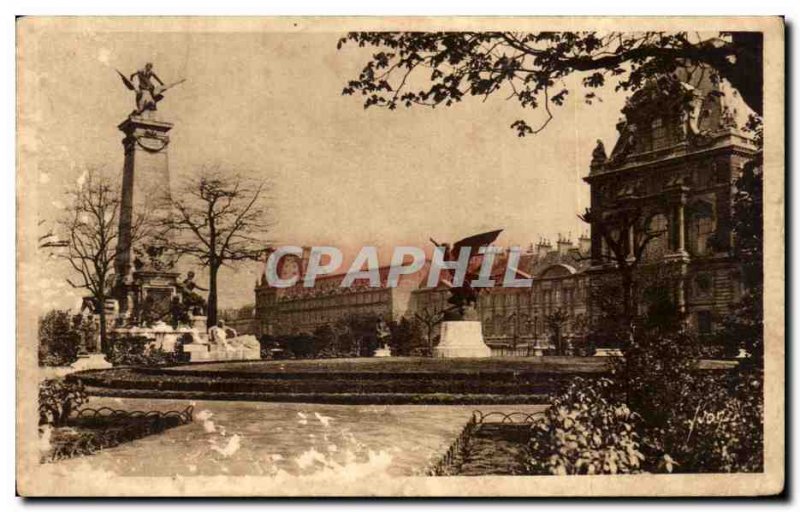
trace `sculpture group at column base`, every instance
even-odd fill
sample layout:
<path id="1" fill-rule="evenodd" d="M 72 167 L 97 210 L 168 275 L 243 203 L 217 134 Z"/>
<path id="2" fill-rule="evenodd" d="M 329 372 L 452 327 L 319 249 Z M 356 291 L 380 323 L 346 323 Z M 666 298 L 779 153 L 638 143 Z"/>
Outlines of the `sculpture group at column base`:
<path id="1" fill-rule="evenodd" d="M 485 343 L 483 339 L 481 321 L 446 321 L 441 324 L 441 333 L 439 345 L 435 347 L 433 353 L 434 357 L 443 358 L 483 358 L 491 356 L 491 350 Z"/>
<path id="2" fill-rule="evenodd" d="M 254 335 L 242 335 L 228 339 L 221 343 L 216 343 L 210 340 L 206 337 L 194 337 L 193 342 L 182 346 L 183 353 L 188 355 L 188 362 L 204 362 L 227 361 L 257 360 L 261 359 L 260 348 L 260 344 Z"/>
<path id="3" fill-rule="evenodd" d="M 183 358 L 189 362 L 202 362 L 248 360 L 257 360 L 261 358 L 259 341 L 254 335 L 239 335 L 231 330 L 231 336 L 221 340 L 215 340 L 211 338 L 206 330 L 206 317 L 196 316 L 191 319 L 191 325 L 174 328 L 162 322 L 158 322 L 151 326 L 145 327 L 136 326 L 112 329 L 113 333 L 119 336 L 142 337 L 148 340 L 148 350 L 159 350 L 170 353 L 177 350 L 183 353 Z"/>
<path id="4" fill-rule="evenodd" d="M 375 350 L 374 355 L 374 357 L 391 357 L 391 350 L 389 346 L 385 345 L 383 345 L 383 346 Z"/>
<path id="5" fill-rule="evenodd" d="M 220 349 L 203 344 L 190 344 L 183 347 L 184 353 L 189 353 L 189 362 L 207 362 L 230 361 L 261 360 L 260 349 L 236 348 L 224 348 Z"/>

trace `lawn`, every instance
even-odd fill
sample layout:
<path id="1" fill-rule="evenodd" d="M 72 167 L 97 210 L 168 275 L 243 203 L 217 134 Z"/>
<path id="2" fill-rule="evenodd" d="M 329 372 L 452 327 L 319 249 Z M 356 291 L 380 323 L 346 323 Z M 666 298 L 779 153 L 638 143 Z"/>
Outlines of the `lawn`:
<path id="1" fill-rule="evenodd" d="M 457 358 L 452 359 L 411 357 L 392 357 L 390 358 L 358 358 L 258 361 L 211 363 L 177 366 L 172 369 L 191 372 L 202 371 L 246 373 L 279 374 L 299 372 L 346 373 L 434 373 L 439 374 L 462 373 L 497 373 L 520 372 L 551 373 L 595 373 L 607 370 L 608 359 L 595 357 L 561 357 Z"/>

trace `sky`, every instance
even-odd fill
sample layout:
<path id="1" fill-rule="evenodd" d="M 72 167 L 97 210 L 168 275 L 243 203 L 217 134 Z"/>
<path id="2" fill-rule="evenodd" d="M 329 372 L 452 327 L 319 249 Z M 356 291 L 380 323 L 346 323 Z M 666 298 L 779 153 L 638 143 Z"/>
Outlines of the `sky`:
<path id="1" fill-rule="evenodd" d="M 269 197 L 275 226 L 269 237 L 280 244 L 338 246 L 351 255 L 362 245 L 378 245 L 382 261 L 388 261 L 393 245 L 415 245 L 430 249 L 429 237 L 448 242 L 486 230 L 504 228 L 497 245 L 528 245 L 543 237 L 555 240 L 559 233 L 575 238 L 587 229 L 576 216 L 588 205 L 588 186 L 583 182 L 597 138 L 610 150 L 617 138 L 614 126 L 625 98 L 608 86 L 602 93 L 603 102 L 588 106 L 575 91 L 542 133 L 519 139 L 509 125 L 520 117 L 534 125 L 544 113 L 526 110 L 499 94 L 484 102 L 472 97 L 450 108 L 364 109 L 360 98 L 340 95 L 345 83 L 356 76 L 370 53 L 356 47 L 335 48 L 341 33 L 199 32 L 142 30 L 101 32 L 86 28 L 33 34 L 20 40 L 19 122 L 25 129 L 20 139 L 21 179 L 36 184 L 36 193 L 19 200 L 32 202 L 45 229 L 63 213 L 66 192 L 90 166 L 103 168 L 113 176 L 121 178 L 123 153 L 118 125 L 133 108 L 133 94 L 124 87 L 114 69 L 130 74 L 149 60 L 165 83 L 185 78 L 186 82 L 169 91 L 159 106 L 159 118 L 174 123 L 168 152 L 172 187 L 209 163 L 272 183 Z M 69 269 L 42 254 L 43 261 L 22 261 L 22 285 L 41 289 L 41 308 L 73 308 L 83 293 L 66 285 Z M 238 270 L 224 269 L 219 280 L 221 307 L 237 307 L 254 302 L 253 288 L 260 266 L 243 264 Z"/>

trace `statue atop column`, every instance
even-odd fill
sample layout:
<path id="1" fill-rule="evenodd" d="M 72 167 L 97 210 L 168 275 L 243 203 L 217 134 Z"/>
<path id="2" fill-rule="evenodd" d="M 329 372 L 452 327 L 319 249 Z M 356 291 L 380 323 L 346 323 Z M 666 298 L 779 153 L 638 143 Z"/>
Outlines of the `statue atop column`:
<path id="1" fill-rule="evenodd" d="M 172 123 L 156 117 L 156 110 L 166 91 L 185 80 L 167 84 L 156 72 L 152 63 L 148 62 L 140 69 L 129 75 L 116 71 L 127 89 L 135 93 L 135 107 L 117 127 L 125 134 L 122 140 L 124 156 L 119 222 L 119 232 L 116 250 L 115 267 L 116 280 L 113 293 L 120 306 L 120 312 L 124 318 L 121 322 L 155 322 L 170 316 L 174 308 L 172 298 L 179 293 L 178 273 L 173 271 L 174 260 L 164 247 L 154 240 L 150 243 L 134 242 L 135 229 L 145 217 L 147 225 L 160 226 L 172 214 L 168 152 Z"/>
<path id="2" fill-rule="evenodd" d="M 136 109 L 131 114 L 140 116 L 157 110 L 157 103 L 164 98 L 164 93 L 169 89 L 185 81 L 185 79 L 181 79 L 167 86 L 155 72 L 152 63 L 148 62 L 143 68 L 138 70 L 127 77 L 117 69 L 117 71 L 126 87 L 130 90 L 135 92 Z M 158 82 L 158 87 L 153 81 Z"/>

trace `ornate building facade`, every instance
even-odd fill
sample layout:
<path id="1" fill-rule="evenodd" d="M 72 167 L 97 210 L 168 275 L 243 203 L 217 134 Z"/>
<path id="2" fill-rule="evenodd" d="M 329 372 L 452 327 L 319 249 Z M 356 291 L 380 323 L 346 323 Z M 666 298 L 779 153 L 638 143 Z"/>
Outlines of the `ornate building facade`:
<path id="1" fill-rule="evenodd" d="M 554 349 L 547 318 L 559 310 L 564 316 L 561 331 L 566 340 L 571 340 L 583 334 L 587 309 L 587 282 L 585 270 L 589 267 L 589 237 L 581 237 L 577 245 L 562 237 L 555 245 L 543 240 L 522 255 L 519 262 L 520 277 L 532 276 L 533 286 L 523 288 L 504 288 L 500 286 L 507 261 L 507 253 L 496 256 L 494 273 L 498 287 L 485 289 L 481 292 L 478 307 L 485 340 L 495 355 L 535 355 Z M 356 281 L 352 287 L 340 288 L 343 274 L 319 277 L 314 288 L 306 288 L 299 284 L 289 288 L 276 288 L 269 286 L 264 277 L 256 286 L 256 333 L 276 336 L 314 332 L 316 328 L 350 316 L 379 316 L 387 322 L 415 318 L 432 322 L 431 336 L 434 341 L 438 334 L 438 321 L 448 305 L 449 292 L 447 286 L 427 287 L 427 265 L 415 274 L 401 277 L 398 287 L 390 288 L 385 285 L 389 267 L 380 268 L 381 287 L 369 287 L 365 281 Z M 303 276 L 307 257 L 285 256 L 277 272 L 282 277 Z"/>
<path id="2" fill-rule="evenodd" d="M 593 272 L 614 272 L 613 251 L 602 234 L 604 230 L 613 238 L 620 235 L 615 219 L 620 211 L 636 211 L 641 219 L 628 226 L 629 233 L 623 233 L 623 247 L 630 258 L 638 258 L 642 265 L 671 263 L 678 276 L 674 299 L 677 305 L 687 313 L 691 325 L 701 333 L 713 332 L 715 322 L 739 296 L 739 266 L 732 256 L 733 238 L 731 227 L 733 184 L 743 166 L 756 152 L 751 138 L 739 128 L 745 124 L 749 112 L 734 91 L 703 73 L 680 70 L 675 76 L 666 76 L 645 86 L 627 101 L 617 126 L 619 137 L 609 156 L 600 141 L 592 156 L 591 171 L 585 179 L 591 190 L 591 208 L 595 221 L 604 223 L 603 229 L 595 223 L 591 228 Z M 633 254 L 637 247 L 644 248 L 641 255 Z"/>
<path id="3" fill-rule="evenodd" d="M 386 287 L 389 266 L 379 268 L 381 287 L 370 287 L 366 280 L 356 280 L 351 287 L 340 287 L 344 274 L 323 275 L 317 278 L 313 288 L 305 288 L 299 278 L 296 285 L 288 288 L 276 288 L 269 285 L 264 275 L 256 286 L 255 325 L 257 334 L 277 336 L 291 334 L 312 333 L 320 326 L 334 323 L 350 316 L 377 316 L 387 321 L 397 321 L 407 314 L 412 291 L 418 287 L 424 272 L 408 275 L 401 275 L 397 287 Z M 284 279 L 303 276 L 308 262 L 308 251 L 301 257 L 289 255 L 282 258 L 277 271 L 279 276 Z"/>

